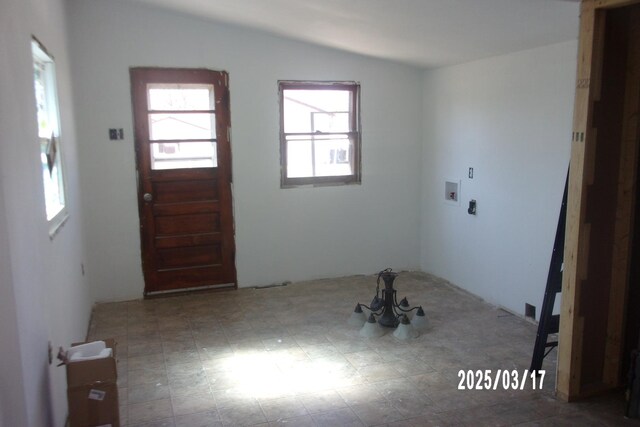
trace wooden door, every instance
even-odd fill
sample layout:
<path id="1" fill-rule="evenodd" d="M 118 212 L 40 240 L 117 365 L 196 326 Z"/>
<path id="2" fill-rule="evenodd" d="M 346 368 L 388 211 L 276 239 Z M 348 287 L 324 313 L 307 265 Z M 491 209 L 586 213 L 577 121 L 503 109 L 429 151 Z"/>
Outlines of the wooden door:
<path id="1" fill-rule="evenodd" d="M 141 237 L 142 261 L 145 283 L 145 294 L 208 287 L 236 287 L 234 228 L 232 213 L 229 98 L 227 73 L 201 69 L 132 68 L 130 71 L 132 90 L 138 182 L 138 197 Z"/>

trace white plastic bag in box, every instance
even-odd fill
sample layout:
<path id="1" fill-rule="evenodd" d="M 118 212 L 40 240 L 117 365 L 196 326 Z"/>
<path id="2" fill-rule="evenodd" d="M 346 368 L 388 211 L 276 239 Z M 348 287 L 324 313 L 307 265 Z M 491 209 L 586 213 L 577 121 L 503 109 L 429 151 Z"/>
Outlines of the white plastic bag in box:
<path id="1" fill-rule="evenodd" d="M 70 348 L 67 353 L 67 359 L 71 362 L 99 359 L 109 357 L 112 355 L 112 349 L 106 347 L 105 341 L 96 341 L 79 345 Z"/>

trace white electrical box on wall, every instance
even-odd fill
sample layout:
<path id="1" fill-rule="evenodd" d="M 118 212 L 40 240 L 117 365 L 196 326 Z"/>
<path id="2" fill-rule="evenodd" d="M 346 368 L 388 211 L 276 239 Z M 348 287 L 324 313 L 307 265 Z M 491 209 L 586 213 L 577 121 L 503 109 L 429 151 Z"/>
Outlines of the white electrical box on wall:
<path id="1" fill-rule="evenodd" d="M 454 205 L 460 205 L 460 194 L 461 180 L 446 180 L 445 183 L 444 194 L 446 203 Z"/>

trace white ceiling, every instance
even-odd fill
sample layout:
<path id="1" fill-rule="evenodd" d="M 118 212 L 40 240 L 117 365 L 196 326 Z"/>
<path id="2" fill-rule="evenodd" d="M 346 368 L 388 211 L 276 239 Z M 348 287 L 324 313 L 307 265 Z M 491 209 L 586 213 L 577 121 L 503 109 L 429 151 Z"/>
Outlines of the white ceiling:
<path id="1" fill-rule="evenodd" d="M 579 19 L 579 0 L 131 0 L 154 5 L 217 22 L 229 23 L 303 41 L 356 53 L 427 67 L 439 67 L 570 40 L 577 38 Z"/>

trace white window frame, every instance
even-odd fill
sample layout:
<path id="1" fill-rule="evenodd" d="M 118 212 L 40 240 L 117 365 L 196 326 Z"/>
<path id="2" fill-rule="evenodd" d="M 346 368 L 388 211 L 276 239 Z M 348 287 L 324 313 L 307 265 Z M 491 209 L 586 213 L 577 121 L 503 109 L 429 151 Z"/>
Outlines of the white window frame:
<path id="1" fill-rule="evenodd" d="M 32 49 L 34 88 L 34 96 L 37 111 L 36 120 L 42 179 L 45 201 L 45 214 L 49 227 L 49 235 L 52 239 L 66 221 L 69 215 L 67 206 L 64 167 L 63 162 L 62 149 L 60 141 L 61 129 L 54 59 L 34 36 L 31 43 Z M 44 95 L 42 100 L 38 99 L 38 92 L 35 87 L 37 83 L 35 73 L 36 66 L 41 68 L 43 74 L 42 80 L 44 88 Z M 41 109 L 40 103 L 44 104 L 44 110 Z M 55 179 L 50 177 L 55 173 Z M 47 163 L 52 160 L 51 166 Z"/>

